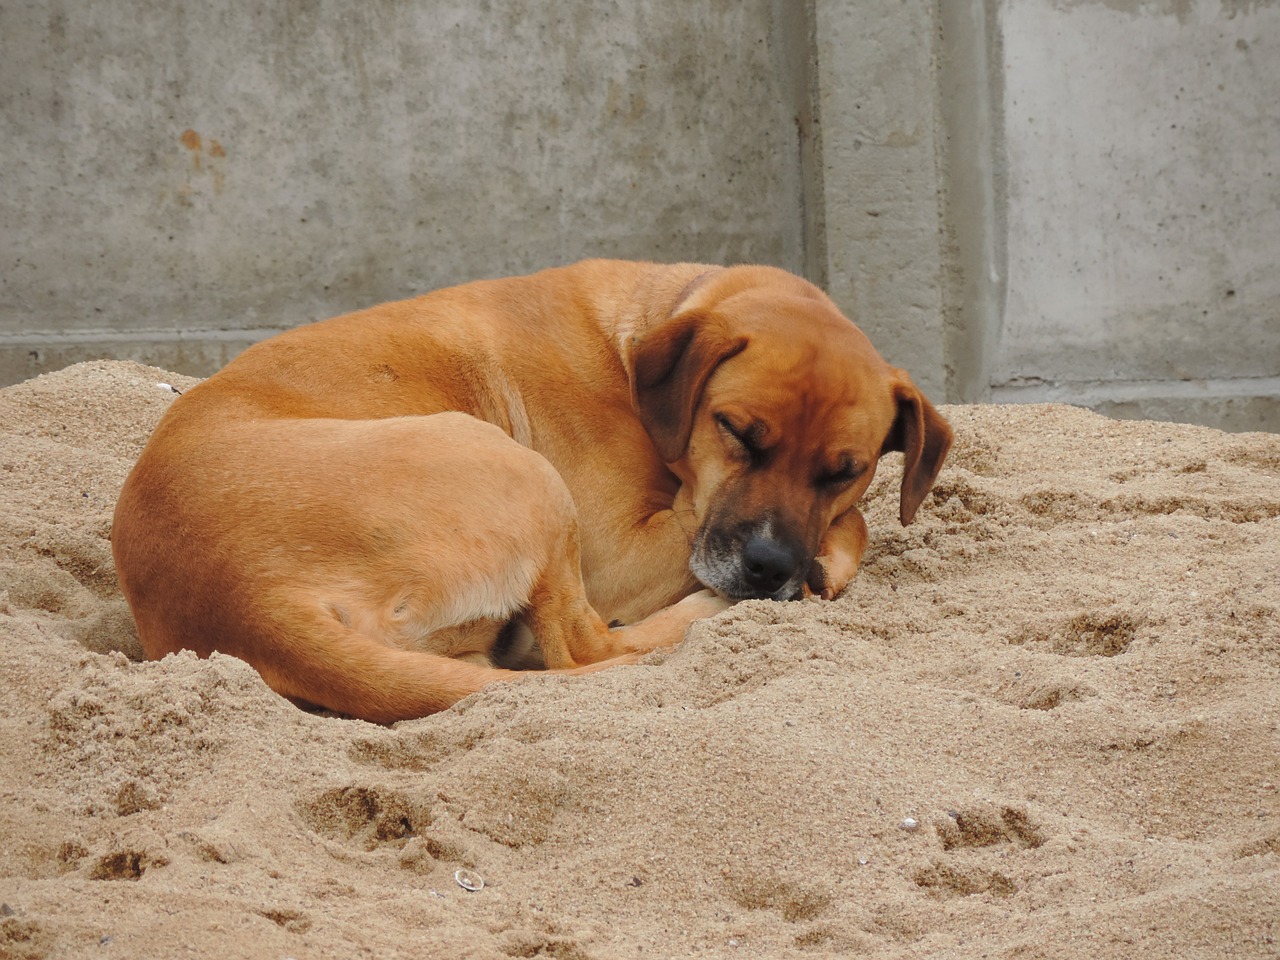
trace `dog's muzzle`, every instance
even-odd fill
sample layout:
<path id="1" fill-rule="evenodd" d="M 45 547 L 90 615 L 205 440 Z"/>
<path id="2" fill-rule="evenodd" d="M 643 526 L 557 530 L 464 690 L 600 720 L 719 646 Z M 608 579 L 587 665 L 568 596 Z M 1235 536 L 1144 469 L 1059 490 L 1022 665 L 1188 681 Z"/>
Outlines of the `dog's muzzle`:
<path id="1" fill-rule="evenodd" d="M 695 538 L 689 567 L 704 585 L 732 600 L 753 599 L 787 600 L 797 596 L 812 561 L 799 544 L 773 534 L 770 523 L 743 526 L 730 532 L 704 527 Z"/>

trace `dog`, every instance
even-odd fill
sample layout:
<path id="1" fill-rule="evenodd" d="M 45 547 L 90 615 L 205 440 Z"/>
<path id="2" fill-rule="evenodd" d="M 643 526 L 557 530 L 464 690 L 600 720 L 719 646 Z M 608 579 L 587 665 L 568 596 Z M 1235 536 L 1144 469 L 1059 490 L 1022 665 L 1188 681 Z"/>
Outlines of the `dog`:
<path id="1" fill-rule="evenodd" d="M 475 282 L 293 329 L 256 344 L 171 404 L 124 484 L 114 515 L 112 542 L 119 581 L 150 659 L 188 648 L 205 657 L 216 650 L 248 661 L 272 689 L 297 703 L 383 724 L 428 715 L 530 666 L 576 675 L 623 663 L 682 640 L 689 624 L 747 598 L 834 597 L 853 579 L 869 537 L 858 503 L 885 452 L 904 453 L 899 519 L 909 523 L 929 491 L 952 442 L 952 429 L 904 372 L 889 365 L 821 290 L 780 268 L 592 260 L 523 277 Z"/>

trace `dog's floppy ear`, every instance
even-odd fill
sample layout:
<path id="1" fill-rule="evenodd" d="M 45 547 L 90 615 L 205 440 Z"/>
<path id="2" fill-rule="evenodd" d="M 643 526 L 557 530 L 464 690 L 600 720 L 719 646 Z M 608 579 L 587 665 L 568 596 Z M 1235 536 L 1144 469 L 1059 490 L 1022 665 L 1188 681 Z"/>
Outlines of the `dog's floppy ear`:
<path id="1" fill-rule="evenodd" d="M 904 373 L 895 383 L 893 390 L 898 414 L 880 453 L 899 451 L 904 453 L 904 462 L 900 502 L 900 521 L 904 526 L 910 523 L 933 484 L 952 443 L 953 433 L 949 424 Z"/>
<path id="2" fill-rule="evenodd" d="M 694 414 L 706 383 L 717 366 L 743 350 L 747 344 L 746 336 L 731 336 L 720 321 L 697 312 L 674 317 L 640 336 L 633 342 L 631 351 L 632 381 L 637 413 L 665 463 L 675 463 L 685 453 L 692 430 Z"/>

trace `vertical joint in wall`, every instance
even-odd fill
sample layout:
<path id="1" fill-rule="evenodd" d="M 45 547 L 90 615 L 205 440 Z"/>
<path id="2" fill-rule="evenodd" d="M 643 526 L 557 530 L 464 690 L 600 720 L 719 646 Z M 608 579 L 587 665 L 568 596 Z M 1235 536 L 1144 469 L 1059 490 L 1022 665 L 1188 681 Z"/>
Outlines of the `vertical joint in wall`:
<path id="1" fill-rule="evenodd" d="M 938 0 L 939 58 L 937 73 L 940 117 L 945 136 L 939 139 L 939 162 L 942 191 L 942 245 L 945 268 L 944 303 L 947 368 L 947 399 L 953 402 L 980 402 L 989 398 L 993 368 L 1003 316 L 1006 284 L 1003 191 L 1001 49 L 995 0 Z"/>
<path id="2" fill-rule="evenodd" d="M 819 112 L 818 44 L 817 40 L 815 0 L 774 0 L 772 14 L 773 33 L 779 54 L 777 61 L 785 107 L 789 109 L 794 127 L 798 182 L 795 186 L 799 220 L 798 270 L 810 281 L 826 290 L 828 282 L 828 270 L 821 126 Z"/>

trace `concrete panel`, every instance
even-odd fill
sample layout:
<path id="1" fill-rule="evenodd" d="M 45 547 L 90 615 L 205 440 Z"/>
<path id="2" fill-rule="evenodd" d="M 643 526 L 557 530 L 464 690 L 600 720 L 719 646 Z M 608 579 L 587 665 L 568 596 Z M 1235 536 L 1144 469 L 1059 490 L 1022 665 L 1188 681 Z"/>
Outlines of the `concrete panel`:
<path id="1" fill-rule="evenodd" d="M 1104 400 L 1093 404 L 1092 408 L 1102 414 L 1120 419 L 1151 419 L 1172 422 L 1198 423 L 1233 432 L 1260 431 L 1280 432 L 1280 395 L 1238 397 L 1209 395 L 1201 397 L 1158 397 L 1142 400 Z"/>
<path id="2" fill-rule="evenodd" d="M 13 2 L 0 5 L 0 373 L 5 382 L 89 356 L 125 356 L 204 374 L 250 331 L 274 329 L 477 277 L 518 273 L 591 255 L 721 262 L 754 261 L 804 268 L 798 136 L 795 33 L 808 37 L 802 7 L 773 0 L 604 0 L 532 4 L 516 0 L 292 0 L 275 4 L 163 3 L 152 0 Z M 148 331 L 158 337 L 140 353 Z"/>
<path id="3" fill-rule="evenodd" d="M 1044 399 L 1052 387 L 1057 398 L 1128 410 L 1195 412 L 1195 393 L 1204 394 L 1204 417 L 1213 422 L 1214 395 L 1232 398 L 1227 407 L 1241 409 L 1251 391 L 1272 398 L 1280 368 L 1280 164 L 1280 3 L 1007 0 L 1001 5 L 1004 58 L 1004 123 L 1007 157 L 1007 299 L 993 379 L 995 399 Z M 1213 389 L 1181 389 L 1176 384 L 1192 381 Z M 1275 409 L 1266 402 L 1249 409 Z"/>
<path id="4" fill-rule="evenodd" d="M 856 4 L 816 3 L 817 71 L 829 291 L 838 304 L 860 325 L 889 361 L 907 368 L 926 393 L 939 400 L 946 397 L 946 354 L 942 304 L 943 276 L 937 142 L 937 90 L 934 65 L 935 5 L 919 0 L 869 0 Z"/>
<path id="5" fill-rule="evenodd" d="M 946 280 L 943 301 L 946 334 L 948 399 L 952 402 L 982 402 L 989 398 L 993 362 L 1004 304 L 1005 246 L 1002 110 L 1001 39 L 997 25 L 996 0 L 957 0 L 939 5 L 938 85 L 942 130 L 938 163 L 944 199 L 943 260 Z"/>
<path id="6" fill-rule="evenodd" d="M 141 363 L 176 372 L 195 371 L 197 376 L 211 373 L 222 367 L 244 349 L 278 330 L 222 331 L 196 330 L 190 333 L 179 331 L 153 331 L 57 335 L 53 334 L 38 334 L 25 337 L 21 334 L 0 342 L 0 385 L 16 383 L 45 371 L 55 371 L 87 359 L 131 358 Z"/>
<path id="7" fill-rule="evenodd" d="M 202 375 L 272 330 L 472 278 L 517 273 L 590 255 L 776 263 L 814 278 L 937 400 L 1061 400 L 1115 412 L 1280 430 L 1280 121 L 1280 0 L 867 0 L 854 4 L 798 0 L 567 0 L 553 5 L 504 0 L 292 0 L 262 7 L 127 0 L 17 0 L 0 6 L 0 384 L 85 358 L 122 356 Z"/>

